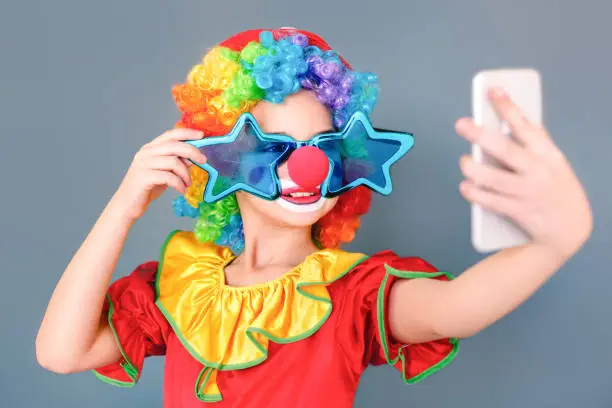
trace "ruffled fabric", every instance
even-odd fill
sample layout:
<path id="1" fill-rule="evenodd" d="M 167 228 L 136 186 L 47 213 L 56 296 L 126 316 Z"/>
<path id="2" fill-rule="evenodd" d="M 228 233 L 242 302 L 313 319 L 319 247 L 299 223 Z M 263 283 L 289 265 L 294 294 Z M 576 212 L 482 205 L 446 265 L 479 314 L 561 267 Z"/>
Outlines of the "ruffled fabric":
<path id="1" fill-rule="evenodd" d="M 164 355 L 166 348 L 166 340 L 172 331 L 165 318 L 155 305 L 155 298 L 153 287 L 157 270 L 157 262 L 147 262 L 139 266 L 129 275 L 121 278 L 111 285 L 107 293 L 104 310 L 108 317 L 108 321 L 122 355 L 121 359 L 115 363 L 94 370 L 94 374 L 100 379 L 108 383 L 123 387 L 130 387 L 136 384 L 140 377 L 145 358 L 149 356 Z"/>
<path id="2" fill-rule="evenodd" d="M 196 385 L 197 397 L 203 401 L 221 401 L 221 391 L 216 384 L 216 370 L 238 370 L 258 365 L 267 358 L 269 340 L 279 343 L 291 343 L 308 337 L 317 331 L 330 316 L 332 305 L 327 286 L 343 276 L 366 257 L 362 254 L 350 253 L 334 249 L 321 250 L 309 256 L 299 265 L 277 279 L 261 284 L 244 287 L 230 287 L 225 284 L 224 268 L 235 258 L 229 249 L 209 243 L 200 243 L 191 232 L 178 231 L 172 234 L 166 242 L 162 260 L 157 279 L 157 304 L 174 330 L 183 345 L 195 359 L 204 365 Z"/>
<path id="3" fill-rule="evenodd" d="M 366 259 L 360 254 L 348 254 L 341 251 L 320 251 L 307 258 L 304 263 L 272 282 L 242 288 L 226 287 L 223 268 L 235 258 L 227 249 L 198 242 L 191 233 L 180 232 L 169 238 L 162 254 L 162 262 L 148 262 L 110 286 L 105 307 L 122 356 L 118 362 L 94 370 L 98 377 L 109 383 L 120 386 L 132 386 L 138 381 L 146 356 L 167 354 L 164 388 L 164 407 L 200 407 L 202 402 L 217 402 L 214 406 L 322 406 L 347 407 L 351 405 L 362 374 L 368 365 L 390 364 L 400 370 L 405 382 L 414 384 L 445 366 L 456 356 L 459 342 L 455 339 L 443 339 L 417 344 L 404 344 L 394 339 L 389 329 L 388 312 L 388 297 L 396 280 L 422 278 L 449 280 L 451 275 L 438 271 L 424 260 L 414 257 L 402 258 L 387 250 Z M 200 356 L 195 347 L 200 331 L 206 336 Z M 167 308 L 174 302 L 175 308 Z"/>
<path id="4" fill-rule="evenodd" d="M 447 281 L 453 277 L 449 274 L 441 272 L 419 257 L 401 257 L 391 251 L 382 251 L 372 256 L 352 269 L 348 275 L 330 287 L 335 310 L 341 310 L 341 314 L 335 318 L 337 322 L 334 332 L 334 343 L 342 347 L 347 356 L 360 356 L 360 358 L 348 358 L 357 382 L 366 366 L 387 364 L 399 370 L 405 383 L 415 383 L 438 371 L 451 362 L 458 353 L 458 339 L 442 339 L 412 344 L 405 344 L 395 339 L 390 331 L 389 312 L 389 295 L 396 281 L 404 279 L 434 279 Z"/>
<path id="5" fill-rule="evenodd" d="M 401 372 L 403 381 L 407 384 L 411 384 L 419 382 L 440 370 L 453 361 L 459 351 L 459 339 L 455 338 L 440 339 L 422 343 L 412 344 L 402 344 L 392 337 L 389 330 L 388 311 L 388 299 L 392 286 L 397 280 L 406 279 L 433 279 L 445 281 L 453 280 L 453 275 L 446 272 L 441 272 L 423 259 L 416 257 L 394 258 L 387 261 L 378 268 L 384 269 L 384 277 L 378 287 L 375 310 L 377 315 L 375 320 L 378 328 L 376 342 L 378 346 L 376 355 L 372 359 L 372 364 L 381 363 L 383 355 L 386 363 L 397 368 Z M 377 256 L 385 256 L 385 251 Z"/>

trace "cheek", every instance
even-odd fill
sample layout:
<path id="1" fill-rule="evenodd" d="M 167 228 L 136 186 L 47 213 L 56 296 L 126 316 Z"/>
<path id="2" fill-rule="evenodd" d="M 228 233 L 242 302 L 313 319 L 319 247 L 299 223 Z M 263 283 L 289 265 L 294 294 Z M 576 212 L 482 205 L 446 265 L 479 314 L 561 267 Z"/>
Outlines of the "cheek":
<path id="1" fill-rule="evenodd" d="M 281 179 L 290 179 L 289 175 L 288 166 L 286 162 L 282 164 L 277 168 L 277 174 L 280 180 Z"/>
<path id="2" fill-rule="evenodd" d="M 335 197 L 333 198 L 331 198 L 327 199 L 323 208 L 326 215 L 329 212 L 337 205 L 339 197 Z"/>
<path id="3" fill-rule="evenodd" d="M 242 213 L 246 212 L 242 210 L 247 209 L 246 213 L 249 212 L 248 209 L 255 209 L 264 207 L 266 204 L 270 203 L 270 201 L 258 197 L 246 192 L 242 191 L 237 191 L 236 195 L 239 207 Z"/>

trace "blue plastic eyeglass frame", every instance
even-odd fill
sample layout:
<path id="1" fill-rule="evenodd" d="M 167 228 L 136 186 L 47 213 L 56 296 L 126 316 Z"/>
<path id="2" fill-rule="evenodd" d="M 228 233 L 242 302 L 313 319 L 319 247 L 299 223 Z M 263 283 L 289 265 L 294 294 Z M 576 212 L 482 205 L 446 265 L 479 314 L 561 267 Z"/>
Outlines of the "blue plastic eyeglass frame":
<path id="1" fill-rule="evenodd" d="M 334 161 L 329 158 L 330 168 L 327 177 L 321 187 L 321 196 L 326 197 L 334 197 L 358 186 L 363 185 L 383 195 L 389 195 L 392 191 L 392 185 L 390 173 L 390 167 L 409 151 L 414 145 L 414 135 L 411 133 L 392 131 L 373 127 L 367 115 L 360 111 L 356 111 L 351 117 L 342 130 L 338 132 L 319 134 L 307 141 L 296 141 L 291 136 L 284 134 L 268 134 L 261 130 L 255 118 L 248 112 L 241 115 L 229 133 L 221 136 L 211 136 L 198 140 L 189 140 L 185 142 L 198 148 L 235 142 L 244 127 L 249 124 L 254 131 L 256 137 L 260 142 L 273 143 L 283 143 L 286 147 L 279 155 L 278 159 L 274 160 L 267 169 L 275 183 L 275 192 L 271 194 L 266 194 L 248 184 L 239 182 L 217 194 L 212 193 L 219 176 L 218 171 L 208 163 L 193 163 L 207 172 L 209 177 L 203 196 L 204 201 L 211 203 L 219 200 L 237 191 L 241 190 L 267 200 L 274 200 L 281 196 L 281 187 L 277 172 L 278 165 L 283 163 L 294 150 L 306 146 L 313 146 L 318 147 L 320 143 L 328 141 L 343 140 L 348 136 L 356 123 L 361 123 L 366 131 L 368 138 L 372 140 L 389 141 L 399 142 L 399 148 L 393 155 L 380 165 L 385 181 L 385 186 L 380 186 L 366 178 L 359 178 L 335 191 L 329 191 L 328 188 L 331 181 L 334 168 Z"/>

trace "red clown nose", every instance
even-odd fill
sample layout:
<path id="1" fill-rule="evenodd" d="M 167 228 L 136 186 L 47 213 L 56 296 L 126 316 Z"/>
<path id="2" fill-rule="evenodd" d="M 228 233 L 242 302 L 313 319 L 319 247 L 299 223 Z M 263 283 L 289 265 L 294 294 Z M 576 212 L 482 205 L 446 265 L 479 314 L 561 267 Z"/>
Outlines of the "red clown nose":
<path id="1" fill-rule="evenodd" d="M 293 181 L 301 187 L 308 189 L 314 188 L 322 184 L 325 180 L 329 171 L 329 161 L 326 154 L 318 148 L 313 146 L 306 146 L 297 149 L 292 153 L 287 162 L 289 175 Z"/>

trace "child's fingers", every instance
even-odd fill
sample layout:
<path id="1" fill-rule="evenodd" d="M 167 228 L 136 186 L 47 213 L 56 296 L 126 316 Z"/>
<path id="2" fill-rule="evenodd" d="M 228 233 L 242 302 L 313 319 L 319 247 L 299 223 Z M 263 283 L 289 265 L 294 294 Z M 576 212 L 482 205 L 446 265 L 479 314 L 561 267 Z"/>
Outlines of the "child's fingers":
<path id="1" fill-rule="evenodd" d="M 492 88 L 489 92 L 489 97 L 492 103 L 492 105 L 498 116 L 506 122 L 511 130 L 514 137 L 526 146 L 530 146 L 541 144 L 547 142 L 549 138 L 546 132 L 541 127 L 534 124 L 524 115 L 522 111 L 501 88 Z"/>
<path id="2" fill-rule="evenodd" d="M 178 128 L 169 130 L 164 133 L 151 141 L 150 144 L 157 144 L 169 141 L 196 140 L 203 138 L 203 132 L 192 129 L 184 128 Z"/>
<path id="3" fill-rule="evenodd" d="M 518 172 L 527 172 L 532 166 L 533 161 L 528 151 L 523 147 L 510 138 L 503 135 L 488 131 L 474 124 L 472 120 L 468 118 L 462 118 L 456 122 L 456 132 L 471 143 L 476 144 L 482 148 L 484 152 L 499 162 Z"/>
<path id="4" fill-rule="evenodd" d="M 478 186 L 470 180 L 464 180 L 460 185 L 460 191 L 466 200 L 472 203 L 480 205 L 488 210 L 508 216 L 512 218 L 518 213 L 519 207 L 519 202 L 515 199 L 497 193 Z"/>
<path id="5" fill-rule="evenodd" d="M 147 154 L 151 156 L 175 156 L 184 158 L 200 164 L 206 163 L 206 156 L 196 147 L 186 143 L 174 141 L 167 141 L 169 142 L 158 143 L 158 144 L 146 146 L 143 150 Z"/>
<path id="6" fill-rule="evenodd" d="M 147 165 L 150 169 L 171 172 L 180 177 L 184 185 L 188 186 L 191 185 L 191 180 L 188 168 L 178 157 L 166 156 L 159 156 L 153 157 L 147 162 Z"/>
<path id="7" fill-rule="evenodd" d="M 471 157 L 466 155 L 461 158 L 460 163 L 461 170 L 465 177 L 471 181 L 477 186 L 496 191 L 505 195 L 514 196 L 521 196 L 522 186 L 522 178 L 516 174 L 505 170 L 482 164 L 474 163 Z"/>
<path id="8" fill-rule="evenodd" d="M 190 161 L 186 159 L 181 157 L 182 158 L 179 158 L 184 165 L 188 168 L 193 165 L 193 162 Z"/>
<path id="9" fill-rule="evenodd" d="M 187 187 L 181 178 L 172 172 L 160 170 L 152 170 L 148 175 L 148 183 L 152 186 L 159 186 L 163 185 L 171 187 L 178 191 L 179 193 L 183 194 L 187 191 Z"/>

